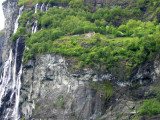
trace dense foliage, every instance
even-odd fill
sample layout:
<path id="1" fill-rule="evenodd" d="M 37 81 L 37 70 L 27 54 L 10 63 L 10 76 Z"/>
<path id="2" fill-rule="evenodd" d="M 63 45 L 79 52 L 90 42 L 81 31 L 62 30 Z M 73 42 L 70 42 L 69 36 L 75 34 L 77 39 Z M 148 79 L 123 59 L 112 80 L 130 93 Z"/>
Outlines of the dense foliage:
<path id="1" fill-rule="evenodd" d="M 137 9 L 128 7 L 124 8 L 117 6 L 111 9 L 109 7 L 99 8 L 93 12 L 87 8 L 90 6 L 85 6 L 81 0 L 65 0 L 57 1 L 55 0 L 45 1 L 40 0 L 38 1 L 41 5 L 42 3 L 59 4 L 63 5 L 64 3 L 69 5 L 73 8 L 63 8 L 59 9 L 55 7 L 50 8 L 47 12 L 38 11 L 35 15 L 35 11 L 29 11 L 25 10 L 19 20 L 20 26 L 15 34 L 11 37 L 13 42 L 20 37 L 26 37 L 26 45 L 29 49 L 24 50 L 24 62 L 32 58 L 36 58 L 37 55 L 45 53 L 56 53 L 77 58 L 79 61 L 77 67 L 83 67 L 87 65 L 98 68 L 99 70 L 99 64 L 105 68 L 109 70 L 113 66 L 119 66 L 121 61 L 129 74 L 132 69 L 138 65 L 148 60 L 150 60 L 159 52 L 160 48 L 160 40 L 159 38 L 160 26 L 157 19 L 159 1 L 154 0 L 147 2 L 144 0 L 138 1 L 133 4 Z M 148 7 L 148 10 L 152 10 L 156 8 L 156 10 L 154 13 L 154 21 L 143 22 L 139 20 L 144 13 L 144 9 L 149 3 L 154 8 Z M 31 35 L 31 29 L 33 24 L 36 19 L 39 22 L 37 23 L 39 31 Z M 19 5 L 30 3 L 35 4 L 38 2 L 36 1 L 32 0 L 19 0 Z M 89 32 L 95 33 L 97 34 L 87 37 Z M 143 4 L 144 6 L 140 6 Z"/>
<path id="2" fill-rule="evenodd" d="M 83 2 L 83 0 L 19 0 L 18 5 L 21 6 L 21 5 L 30 6 L 35 5 L 37 3 L 42 4 L 42 3 L 46 4 L 50 3 L 48 4 L 57 5 L 69 5 L 73 7 L 80 8 L 84 7 Z"/>

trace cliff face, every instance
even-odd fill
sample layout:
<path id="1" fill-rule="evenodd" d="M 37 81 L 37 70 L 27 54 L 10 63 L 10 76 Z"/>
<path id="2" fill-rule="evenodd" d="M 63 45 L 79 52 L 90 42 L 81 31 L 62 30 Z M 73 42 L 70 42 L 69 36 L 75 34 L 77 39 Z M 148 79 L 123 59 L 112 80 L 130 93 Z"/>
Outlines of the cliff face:
<path id="1" fill-rule="evenodd" d="M 160 61 L 159 63 L 160 56 L 157 56 L 154 61 L 149 62 L 138 67 L 131 76 L 130 80 L 126 81 L 123 80 L 116 75 L 107 71 L 98 71 L 94 69 L 89 68 L 77 69 L 73 68 L 74 64 L 74 60 L 68 59 L 67 57 L 56 54 L 45 54 L 38 56 L 37 60 L 30 60 L 23 66 L 21 82 L 19 110 L 20 118 L 18 119 L 33 120 L 38 120 L 40 119 L 47 120 L 112 120 L 121 119 L 119 120 L 130 119 L 134 119 L 136 114 L 139 107 L 143 99 L 152 98 L 156 96 L 154 89 L 159 83 L 160 74 Z M 9 49 L 12 48 L 14 56 L 17 48 L 17 55 L 14 59 L 16 64 L 16 72 L 15 73 L 18 77 L 18 70 L 20 71 L 24 47 L 25 38 L 19 38 L 18 46 L 16 49 L 15 44 L 11 47 L 10 37 L 14 30 L 14 24 L 18 13 L 17 0 L 8 0 L 3 4 L 5 13 L 6 20 L 5 27 L 6 34 L 5 35 L 3 47 L 2 53 L 2 57 L 3 63 L 7 58 Z M 9 92 L 7 96 L 3 100 L 6 104 L 0 109 L 1 113 L 1 117 L 0 118 L 4 119 L 3 113 L 6 112 L 9 107 L 13 108 L 16 101 L 10 102 L 11 93 Z M 124 4 L 126 2 L 119 2 L 116 4 L 113 3 L 116 1 L 89 0 L 85 2 L 92 4 L 101 4 L 105 3 L 115 5 L 123 3 Z M 112 87 L 111 91 L 108 92 L 106 89 L 103 89 L 103 85 L 107 80 L 110 84 L 108 88 Z M 152 120 L 153 119 L 159 119 L 159 117 L 154 118 L 150 117 L 143 118 L 139 117 L 138 119 Z M 6 118 L 12 120 L 13 115 L 11 118 Z M 33 7 L 28 9 L 34 9 Z M 9 82 L 9 86 L 12 82 Z M 13 66 L 10 68 L 13 69 Z"/>
<path id="2" fill-rule="evenodd" d="M 2 65 L 2 56 L 1 58 L 2 54 L 2 49 L 5 37 L 5 34 L 3 30 L 2 30 L 0 34 L 0 68 Z"/>
<path id="3" fill-rule="evenodd" d="M 114 120 L 118 118 L 121 120 L 124 119 L 132 119 L 136 113 L 136 109 L 139 107 L 142 100 L 147 98 L 151 98 L 155 96 L 153 87 L 158 83 L 160 67 L 159 65 L 158 56 L 155 61 L 140 67 L 135 74 L 132 79 L 136 84 L 129 85 L 129 84 L 114 79 L 114 76 L 108 73 L 103 74 L 88 68 L 86 68 L 80 71 L 72 71 L 69 65 L 73 63 L 62 56 L 53 54 L 46 54 L 39 56 L 38 60 L 31 60 L 24 66 L 23 73 L 21 93 L 20 106 L 21 116 L 28 120 L 48 119 L 59 120 L 94 120 L 98 119 L 103 120 Z M 105 99 L 105 95 L 97 89 L 94 89 L 92 85 L 93 82 L 98 84 L 106 80 L 110 80 L 114 89 L 114 94 L 110 100 Z M 146 118 L 147 120 L 152 119 L 150 118 Z M 143 119 L 142 117 L 138 119 Z"/>
<path id="4" fill-rule="evenodd" d="M 38 61 L 29 61 L 27 65 L 24 66 L 23 75 L 23 81 L 21 93 L 21 113 L 25 118 L 30 119 L 54 119 L 61 120 L 84 119 L 88 120 L 91 119 L 95 119 L 101 115 L 104 110 L 104 104 L 105 102 L 102 96 L 98 93 L 91 87 L 90 82 L 95 81 L 95 82 L 102 81 L 104 79 L 108 79 L 106 75 L 99 77 L 97 73 L 91 69 L 85 69 L 80 72 L 71 72 L 69 65 L 65 58 L 59 55 L 51 54 L 47 54 L 39 57 Z"/>
<path id="5" fill-rule="evenodd" d="M 2 51 L 2 59 L 4 63 L 8 57 L 9 51 L 9 50 L 11 47 L 11 42 L 10 38 L 13 33 L 14 27 L 14 25 L 18 12 L 17 0 L 6 0 L 3 4 L 3 8 L 5 19 L 5 37 L 3 41 L 4 41 Z"/>

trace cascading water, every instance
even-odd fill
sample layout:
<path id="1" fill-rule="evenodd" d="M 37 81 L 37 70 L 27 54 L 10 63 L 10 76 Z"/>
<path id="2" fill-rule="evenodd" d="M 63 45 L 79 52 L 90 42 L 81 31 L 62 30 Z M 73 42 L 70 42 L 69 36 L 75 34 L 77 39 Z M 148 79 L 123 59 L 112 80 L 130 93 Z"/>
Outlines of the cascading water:
<path id="1" fill-rule="evenodd" d="M 46 11 L 47 11 L 49 7 L 49 2 L 46 7 Z"/>
<path id="2" fill-rule="evenodd" d="M 31 31 L 32 34 L 36 32 L 37 30 L 37 22 L 39 21 L 36 20 L 33 25 Z M 47 12 L 49 6 L 49 2 L 46 7 L 45 9 L 45 4 L 43 3 L 40 8 L 40 9 L 43 13 L 46 9 Z M 38 6 L 38 2 L 35 6 L 35 15 L 37 12 Z"/>
<path id="3" fill-rule="evenodd" d="M 16 32 L 18 28 L 18 21 L 22 13 L 24 6 L 22 6 L 19 11 L 19 15 L 18 16 L 15 23 L 14 33 L 16 33 Z"/>
<path id="4" fill-rule="evenodd" d="M 32 28 L 32 29 L 31 33 L 35 33 L 37 30 L 37 20 L 36 20 L 33 25 Z"/>
<path id="5" fill-rule="evenodd" d="M 35 5 L 35 13 L 37 13 L 38 3 Z"/>
<path id="6" fill-rule="evenodd" d="M 39 21 L 36 20 L 33 25 L 32 28 L 31 33 L 35 33 L 37 30 L 37 22 Z M 35 15 L 37 12 L 38 6 L 38 2 L 35 6 Z M 42 12 L 43 10 L 44 4 L 42 4 L 41 9 Z"/>
<path id="7" fill-rule="evenodd" d="M 35 22 L 35 25 L 34 34 L 37 30 L 37 19 Z"/>
<path id="8" fill-rule="evenodd" d="M 44 6 L 44 2 L 41 7 L 41 11 L 44 12 L 43 10 Z"/>
<path id="9" fill-rule="evenodd" d="M 20 39 L 18 38 L 16 41 L 16 47 L 15 45 L 14 55 L 12 49 L 10 49 L 10 51 L 8 59 L 4 64 L 4 65 L 0 81 L 1 82 L 0 87 L 0 111 L 1 111 L 0 115 L 0 119 L 5 120 L 18 120 L 19 118 L 19 109 L 18 111 L 19 105 L 20 90 L 21 84 L 22 68 L 22 64 L 20 68 L 21 69 L 17 69 L 17 64 L 18 62 L 21 63 L 21 61 L 18 61 L 17 63 L 18 53 L 19 43 Z M 19 10 L 19 14 L 16 20 L 15 25 L 14 33 L 16 33 L 16 32 L 18 28 L 18 20 L 20 17 L 22 13 L 24 6 L 22 6 Z"/>

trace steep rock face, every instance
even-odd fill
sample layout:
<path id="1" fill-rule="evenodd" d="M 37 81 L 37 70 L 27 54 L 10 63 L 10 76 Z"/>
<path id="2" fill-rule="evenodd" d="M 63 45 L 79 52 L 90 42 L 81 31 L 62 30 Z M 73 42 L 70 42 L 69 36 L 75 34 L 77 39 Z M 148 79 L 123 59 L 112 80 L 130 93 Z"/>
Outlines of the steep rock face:
<path id="1" fill-rule="evenodd" d="M 3 8 L 5 19 L 5 37 L 2 50 L 2 60 L 3 62 L 6 61 L 7 57 L 8 59 L 8 54 L 9 50 L 11 47 L 11 42 L 10 38 L 13 33 L 14 28 L 14 24 L 17 16 L 18 15 L 18 11 L 17 0 L 6 0 L 3 4 Z"/>
<path id="2" fill-rule="evenodd" d="M 135 120 L 135 119 L 142 120 L 159 120 L 160 118 L 160 116 L 158 115 L 153 117 L 149 116 L 136 116 L 137 111 L 140 107 L 143 100 L 147 99 L 151 99 L 156 97 L 157 90 L 159 87 L 160 81 L 160 60 L 159 62 L 160 56 L 158 56 L 160 55 L 156 56 L 154 60 L 150 62 L 143 64 L 136 69 L 135 74 L 133 74 L 131 79 L 128 81 L 131 81 L 132 84 L 131 85 L 122 87 L 124 85 L 122 84 L 119 86 L 113 88 L 115 88 L 115 92 L 114 97 L 115 101 L 113 103 L 109 103 L 110 105 L 110 106 L 106 111 L 106 113 L 98 120 L 122 120 L 126 119 Z"/>
<path id="3" fill-rule="evenodd" d="M 47 54 L 39 57 L 38 61 L 32 61 L 28 62 L 28 64 L 24 66 L 23 75 L 23 82 L 21 90 L 21 117 L 25 116 L 25 119 L 37 119 L 70 120 L 74 119 L 83 120 L 94 120 L 100 116 L 104 110 L 104 104 L 105 102 L 102 95 L 98 94 L 90 85 L 90 81 L 94 81 L 98 82 L 100 79 L 98 79 L 98 74 L 94 71 L 90 69 L 85 69 L 81 72 L 73 73 L 69 70 L 70 68 L 64 57 L 59 55 Z M 102 80 L 107 79 L 111 76 L 101 76 L 101 81 Z"/>
<path id="4" fill-rule="evenodd" d="M 136 108 L 139 107 L 142 100 L 147 98 L 151 98 L 155 96 L 154 92 L 153 87 L 159 84 L 160 72 L 159 59 L 159 55 L 154 61 L 141 66 L 136 69 L 130 80 L 126 82 L 121 80 L 117 77 L 108 73 L 102 73 L 93 70 L 89 68 L 85 68 L 79 71 L 75 71 L 71 70 L 70 62 L 60 55 L 50 54 L 46 54 L 41 56 L 36 60 L 30 60 L 23 68 L 23 75 L 21 89 L 20 110 L 21 118 L 25 118 L 27 120 L 37 120 L 41 119 L 50 120 L 95 120 L 98 118 L 102 120 L 127 119 L 131 119 L 136 113 Z M 6 26 L 6 36 L 3 49 L 2 57 L 4 62 L 6 58 L 8 50 L 11 46 L 10 41 L 10 37 L 13 31 L 16 14 L 14 13 L 18 13 L 17 4 L 17 0 L 8 0 L 3 4 L 5 8 Z M 107 102 L 102 94 L 101 94 L 91 86 L 91 82 L 99 83 L 106 80 L 110 80 L 113 86 L 115 92 L 111 99 Z M 22 55 L 24 47 L 24 38 L 21 38 L 19 48 L 18 47 L 17 72 L 20 67 L 21 63 Z M 105 3 L 101 1 L 88 1 L 92 4 L 96 3 L 97 4 Z M 142 118 L 142 119 L 153 120 L 150 117 Z M 106 1 L 106 3 L 111 4 L 111 1 Z M 160 118 L 156 117 L 157 120 Z M 138 102 L 133 102 L 136 100 Z M 34 7 L 31 8 L 34 9 Z"/>
<path id="5" fill-rule="evenodd" d="M 159 73 L 160 69 L 159 62 L 159 56 L 153 61 L 140 66 L 132 76 L 132 78 L 127 82 L 116 80 L 113 78 L 115 77 L 108 73 L 103 73 L 103 74 L 88 68 L 84 68 L 83 70 L 79 71 L 75 71 L 71 70 L 70 62 L 60 55 L 50 54 L 46 54 L 41 56 L 36 60 L 30 60 L 24 67 L 23 72 L 23 76 L 21 92 L 20 109 L 21 114 L 21 118 L 25 118 L 27 120 L 40 120 L 38 119 L 51 120 L 95 120 L 98 118 L 101 120 L 113 120 L 117 119 L 121 120 L 126 119 L 132 119 L 137 112 L 136 110 L 144 99 L 155 97 L 154 87 L 159 83 Z M 106 100 L 102 94 L 101 94 L 91 86 L 92 82 L 98 83 L 109 79 L 113 86 L 114 90 L 114 94 L 109 101 Z M 147 116 L 146 120 L 151 120 L 153 119 Z M 142 117 L 138 119 L 143 119 Z"/>
<path id="6" fill-rule="evenodd" d="M 4 33 L 1 37 L 0 35 L 0 68 L 2 65 L 2 49 L 5 37 Z"/>

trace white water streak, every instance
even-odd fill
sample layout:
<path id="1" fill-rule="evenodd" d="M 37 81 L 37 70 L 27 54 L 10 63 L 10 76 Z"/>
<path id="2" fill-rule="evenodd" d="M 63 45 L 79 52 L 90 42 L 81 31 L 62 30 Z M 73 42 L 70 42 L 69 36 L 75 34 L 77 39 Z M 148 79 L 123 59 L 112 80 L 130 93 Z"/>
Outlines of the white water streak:
<path id="1" fill-rule="evenodd" d="M 37 19 L 35 22 L 35 25 L 34 34 L 37 30 Z"/>
<path id="2" fill-rule="evenodd" d="M 49 7 L 49 2 L 46 7 L 46 11 L 47 11 Z"/>
<path id="3" fill-rule="evenodd" d="M 38 3 L 35 5 L 35 13 L 37 13 Z"/>
<path id="4" fill-rule="evenodd" d="M 31 32 L 32 34 L 36 32 L 37 30 L 37 22 L 39 21 L 36 20 L 33 25 L 32 28 Z"/>
<path id="5" fill-rule="evenodd" d="M 21 83 L 22 69 L 22 64 L 21 66 L 16 80 L 16 86 L 17 84 L 16 89 L 16 97 L 15 101 L 16 101 L 12 115 L 14 119 L 14 120 L 18 120 L 19 118 L 19 103 L 20 93 Z"/>
<path id="6" fill-rule="evenodd" d="M 22 6 L 21 8 L 20 6 L 19 13 L 19 14 L 16 20 L 14 29 L 14 33 L 16 33 L 18 28 L 18 21 L 21 15 L 24 8 L 24 6 Z"/>
<path id="7" fill-rule="evenodd" d="M 12 66 L 11 68 L 12 60 L 12 50 L 10 50 L 10 53 L 8 59 L 5 63 L 3 68 L 3 70 L 4 68 L 3 73 L 1 77 L 1 82 L 2 82 L 0 86 L 0 106 L 3 104 L 2 99 L 7 93 L 8 92 L 10 88 L 8 88 L 12 86 L 8 86 L 11 81 L 11 70 Z"/>
<path id="8" fill-rule="evenodd" d="M 43 12 L 44 4 L 45 3 L 43 3 L 40 10 Z"/>

